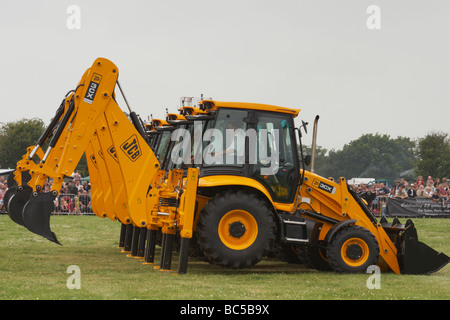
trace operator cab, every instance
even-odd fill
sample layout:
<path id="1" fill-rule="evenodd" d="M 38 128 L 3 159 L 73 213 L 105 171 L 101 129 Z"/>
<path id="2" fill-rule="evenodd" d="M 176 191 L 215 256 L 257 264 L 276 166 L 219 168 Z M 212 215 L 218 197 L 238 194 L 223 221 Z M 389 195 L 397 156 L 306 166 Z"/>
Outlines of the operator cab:
<path id="1" fill-rule="evenodd" d="M 186 115 L 186 123 L 177 128 L 184 128 L 172 137 L 168 169 L 186 169 L 193 166 L 200 169 L 200 177 L 223 175 L 247 177 L 255 180 L 262 184 L 270 193 L 274 202 L 290 203 L 294 201 L 296 190 L 299 183 L 300 172 L 295 133 L 294 118 L 300 110 L 262 104 L 246 103 L 224 102 L 209 100 L 201 100 L 198 107 L 204 113 L 195 115 Z"/>

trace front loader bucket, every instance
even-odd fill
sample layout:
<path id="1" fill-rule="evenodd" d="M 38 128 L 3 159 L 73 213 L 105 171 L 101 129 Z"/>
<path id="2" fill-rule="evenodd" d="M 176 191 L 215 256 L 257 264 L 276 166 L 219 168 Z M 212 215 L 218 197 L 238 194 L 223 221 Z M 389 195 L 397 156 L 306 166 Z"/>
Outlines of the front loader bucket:
<path id="1" fill-rule="evenodd" d="M 16 189 L 15 192 L 13 188 L 10 195 L 8 195 L 9 198 L 7 204 L 7 209 L 9 217 L 15 222 L 20 225 L 24 225 L 22 214 L 24 206 L 30 198 L 32 193 L 32 189 L 26 185 L 23 189 Z"/>
<path id="2" fill-rule="evenodd" d="M 403 274 L 430 274 L 439 270 L 449 263 L 450 259 L 448 256 L 443 253 L 439 253 L 427 245 L 419 241 L 418 240 L 417 231 L 412 221 L 408 220 L 405 225 L 405 230 L 399 234 L 398 251 L 398 258 L 400 269 Z"/>
<path id="3" fill-rule="evenodd" d="M 51 213 L 54 209 L 54 205 L 55 195 L 52 193 L 40 193 L 36 195 L 33 195 L 25 205 L 23 209 L 23 216 L 22 214 L 24 225 L 25 227 L 32 232 L 60 245 L 62 244 L 57 240 L 55 233 L 52 232 L 50 228 L 50 219 Z"/>

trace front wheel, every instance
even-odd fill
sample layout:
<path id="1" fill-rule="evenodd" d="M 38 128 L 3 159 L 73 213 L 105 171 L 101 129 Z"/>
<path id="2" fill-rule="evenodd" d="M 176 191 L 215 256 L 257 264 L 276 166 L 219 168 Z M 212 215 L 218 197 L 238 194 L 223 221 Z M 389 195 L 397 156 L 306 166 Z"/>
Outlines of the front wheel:
<path id="1" fill-rule="evenodd" d="M 273 218 L 272 212 L 265 201 L 253 193 L 241 190 L 230 190 L 219 193 L 210 199 L 201 212 L 197 226 L 198 236 L 199 243 L 205 255 L 210 262 L 230 268 L 244 268 L 255 264 L 261 260 L 268 252 L 275 238 L 275 224 Z"/>
<path id="2" fill-rule="evenodd" d="M 359 226 L 350 226 L 342 229 L 338 231 L 329 244 L 327 250 L 327 258 L 330 265 L 334 271 L 342 273 L 364 273 L 370 265 L 374 265 L 377 263 L 379 256 L 379 245 L 374 235 L 368 230 Z"/>

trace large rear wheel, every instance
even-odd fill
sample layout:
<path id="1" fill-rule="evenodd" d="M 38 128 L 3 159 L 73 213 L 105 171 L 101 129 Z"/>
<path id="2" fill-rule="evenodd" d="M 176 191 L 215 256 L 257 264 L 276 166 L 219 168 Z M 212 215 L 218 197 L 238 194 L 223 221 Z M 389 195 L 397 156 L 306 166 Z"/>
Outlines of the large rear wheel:
<path id="1" fill-rule="evenodd" d="M 265 201 L 253 193 L 241 190 L 230 190 L 219 193 L 210 199 L 201 212 L 197 226 L 198 236 L 199 243 L 205 255 L 210 262 L 230 268 L 244 268 L 255 264 L 261 260 L 268 252 L 275 237 L 275 224 L 273 218 L 272 212 Z"/>

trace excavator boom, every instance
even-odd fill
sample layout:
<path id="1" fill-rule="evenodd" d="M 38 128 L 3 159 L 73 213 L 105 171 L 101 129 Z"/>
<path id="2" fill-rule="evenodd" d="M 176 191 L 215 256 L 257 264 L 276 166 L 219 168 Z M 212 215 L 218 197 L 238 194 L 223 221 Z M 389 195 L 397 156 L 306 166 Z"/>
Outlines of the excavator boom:
<path id="1" fill-rule="evenodd" d="M 25 195 L 15 211 L 21 210 L 24 226 L 33 232 L 51 241 L 61 244 L 50 227 L 50 216 L 63 182 L 75 169 L 82 155 L 86 154 L 91 181 L 92 199 L 92 207 L 97 216 L 117 220 L 126 225 L 130 224 L 141 229 L 161 229 L 163 234 L 172 241 L 175 234 L 179 233 L 182 239 L 183 254 L 180 255 L 180 271 L 185 273 L 187 260 L 188 243 L 193 233 L 195 201 L 198 179 L 198 169 L 193 168 L 189 169 L 187 181 L 183 181 L 183 170 L 161 171 L 158 159 L 146 140 L 145 132 L 135 114 L 131 113 L 131 121 L 116 103 L 114 91 L 117 83 L 118 69 L 111 61 L 99 57 L 85 73 L 72 95 L 64 101 L 68 107 L 57 113 L 58 118 L 51 126 L 55 131 L 45 153 L 39 152 L 40 162 L 32 165 L 30 182 L 35 182 L 30 189 L 32 192 Z M 48 179 L 53 180 L 50 192 L 43 192 L 38 185 Z M 170 264 L 170 258 L 166 258 L 166 264 Z"/>

